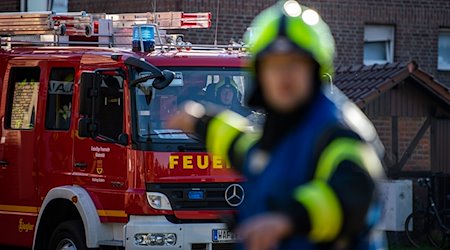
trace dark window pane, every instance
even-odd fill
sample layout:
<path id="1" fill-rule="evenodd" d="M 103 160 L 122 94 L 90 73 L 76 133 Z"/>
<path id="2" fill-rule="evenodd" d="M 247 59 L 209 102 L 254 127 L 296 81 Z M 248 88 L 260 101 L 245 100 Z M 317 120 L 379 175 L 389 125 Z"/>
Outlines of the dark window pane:
<path id="1" fill-rule="evenodd" d="M 100 90 L 99 97 L 101 101 L 98 114 L 96 118 L 99 124 L 99 129 L 98 133 L 102 136 L 104 136 L 114 140 L 117 140 L 119 136 L 123 131 L 123 78 L 119 76 L 102 75 L 102 82 Z"/>

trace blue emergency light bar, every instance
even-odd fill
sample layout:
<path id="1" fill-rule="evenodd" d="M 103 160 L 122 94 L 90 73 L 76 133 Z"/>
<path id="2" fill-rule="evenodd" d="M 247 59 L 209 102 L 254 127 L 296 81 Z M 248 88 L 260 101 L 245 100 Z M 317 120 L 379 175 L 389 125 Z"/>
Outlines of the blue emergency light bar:
<path id="1" fill-rule="evenodd" d="M 155 26 L 153 25 L 135 25 L 134 27 L 133 25 L 132 44 L 132 50 L 136 52 L 150 52 L 154 51 L 155 47 Z"/>

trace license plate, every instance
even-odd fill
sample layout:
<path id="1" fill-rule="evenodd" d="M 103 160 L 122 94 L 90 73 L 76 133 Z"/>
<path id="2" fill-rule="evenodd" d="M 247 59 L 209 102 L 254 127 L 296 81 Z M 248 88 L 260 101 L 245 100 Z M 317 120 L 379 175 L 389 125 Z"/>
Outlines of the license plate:
<path id="1" fill-rule="evenodd" d="M 229 230 L 223 229 L 213 229 L 212 234 L 212 238 L 213 242 L 230 242 L 237 241 L 238 239 L 238 237 L 236 235 L 236 234 Z"/>

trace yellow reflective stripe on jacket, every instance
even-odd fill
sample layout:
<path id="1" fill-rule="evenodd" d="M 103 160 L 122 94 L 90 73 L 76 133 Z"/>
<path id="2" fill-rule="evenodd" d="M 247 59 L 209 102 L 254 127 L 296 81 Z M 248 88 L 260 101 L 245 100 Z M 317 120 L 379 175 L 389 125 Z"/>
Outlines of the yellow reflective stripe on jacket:
<path id="1" fill-rule="evenodd" d="M 358 140 L 350 138 L 337 138 L 330 143 L 322 152 L 318 160 L 316 171 L 313 180 L 307 184 L 299 187 L 294 193 L 295 199 L 305 207 L 309 216 L 311 224 L 311 230 L 308 237 L 315 242 L 325 242 L 334 240 L 340 232 L 343 222 L 343 214 L 341 204 L 334 191 L 327 183 L 335 171 L 338 165 L 344 161 L 351 161 L 363 168 L 371 167 L 380 168 L 379 164 L 375 162 L 368 163 L 364 157 L 365 149 L 370 149 L 366 144 Z"/>
<path id="2" fill-rule="evenodd" d="M 239 155 L 241 156 L 247 152 L 248 152 L 249 149 L 256 144 L 256 142 L 260 139 L 261 135 L 260 133 L 245 133 L 236 141 L 233 153 L 235 154 L 233 155 Z"/>
<path id="3" fill-rule="evenodd" d="M 337 167 L 341 162 L 346 160 L 354 162 L 357 165 L 365 169 L 372 178 L 379 178 L 383 176 L 383 168 L 379 158 L 373 148 L 368 144 L 352 138 L 338 138 L 333 141 L 324 149 L 319 158 L 315 174 L 315 178 L 321 179 L 326 181 L 331 177 Z"/>
<path id="4" fill-rule="evenodd" d="M 314 178 L 319 179 L 326 181 L 331 177 L 338 165 L 342 162 L 346 160 L 351 161 L 361 167 L 365 168 L 363 159 L 362 148 L 364 144 L 358 140 L 353 139 L 349 138 L 339 138 L 334 140 L 324 149 L 319 158 Z"/>
<path id="5" fill-rule="evenodd" d="M 229 165 L 228 153 L 229 149 L 233 141 L 242 131 L 245 126 L 247 126 L 248 122 L 245 118 L 231 111 L 225 111 L 212 118 L 207 128 L 206 143 L 207 150 L 211 153 L 223 157 Z"/>
<path id="6" fill-rule="evenodd" d="M 311 226 L 311 230 L 308 235 L 311 240 L 315 242 L 326 242 L 334 240 L 340 232 L 343 222 L 343 213 L 339 201 L 331 187 L 321 180 L 314 180 L 306 184 L 301 186 L 294 191 L 294 198 L 306 208 L 310 219 Z"/>

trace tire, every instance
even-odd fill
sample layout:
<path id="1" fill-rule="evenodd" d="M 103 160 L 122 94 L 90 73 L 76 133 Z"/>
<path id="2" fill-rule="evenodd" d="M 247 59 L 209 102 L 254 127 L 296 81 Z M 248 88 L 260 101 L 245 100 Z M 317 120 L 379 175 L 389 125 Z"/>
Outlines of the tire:
<path id="1" fill-rule="evenodd" d="M 450 245 L 449 243 L 450 237 L 450 231 L 448 230 L 450 225 L 450 210 L 443 210 L 439 212 L 439 214 L 440 218 L 444 226 L 440 228 L 436 218 L 436 222 L 437 226 L 440 230 L 431 231 L 429 234 L 429 240 L 432 244 L 434 246 L 439 249 L 449 249 Z"/>
<path id="2" fill-rule="evenodd" d="M 49 250 L 87 250 L 84 229 L 82 222 L 78 220 L 73 220 L 71 221 L 65 221 L 58 225 L 52 234 L 50 238 L 49 246 Z"/>
<path id="3" fill-rule="evenodd" d="M 408 240 L 412 246 L 421 249 L 427 247 L 431 244 L 440 244 L 443 236 L 438 223 L 436 217 L 424 211 L 420 210 L 413 213 L 408 216 L 405 222 L 405 233 Z M 431 241 L 434 240 L 434 243 Z"/>

